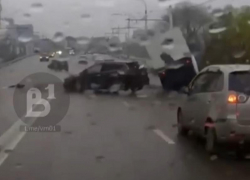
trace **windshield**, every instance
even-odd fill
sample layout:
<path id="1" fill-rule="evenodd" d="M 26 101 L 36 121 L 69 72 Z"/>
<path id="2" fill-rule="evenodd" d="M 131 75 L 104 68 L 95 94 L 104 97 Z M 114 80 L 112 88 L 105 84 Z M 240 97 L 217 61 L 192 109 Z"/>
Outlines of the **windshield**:
<path id="1" fill-rule="evenodd" d="M 229 75 L 229 89 L 230 91 L 234 91 L 247 94 L 248 95 L 250 95 L 250 72 L 248 71 L 246 72 L 242 71 L 244 72 L 240 71 L 242 72 L 234 72 Z"/>
<path id="2" fill-rule="evenodd" d="M 250 160 L 250 115 L 248 107 L 250 103 L 250 75 L 244 71 L 250 69 L 250 0 L 0 0 L 0 180 L 213 180 L 250 180 L 249 164 L 244 162 Z M 220 89 L 226 85 L 219 76 L 205 79 L 207 87 L 197 81 L 196 91 L 191 91 L 192 82 L 196 82 L 204 68 L 224 70 L 227 64 L 230 69 L 229 88 L 233 92 L 229 98 Z M 194 141 L 197 134 L 202 143 Z M 242 119 L 236 119 L 241 115 Z"/>

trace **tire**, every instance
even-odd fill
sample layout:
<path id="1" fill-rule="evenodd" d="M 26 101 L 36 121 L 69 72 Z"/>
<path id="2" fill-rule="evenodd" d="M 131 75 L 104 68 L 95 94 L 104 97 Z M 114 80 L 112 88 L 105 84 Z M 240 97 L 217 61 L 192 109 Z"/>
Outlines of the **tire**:
<path id="1" fill-rule="evenodd" d="M 130 88 L 132 92 L 133 93 L 135 93 L 143 88 L 140 87 L 132 87 Z"/>
<path id="2" fill-rule="evenodd" d="M 75 84 L 75 88 L 77 92 L 82 93 L 84 93 L 85 89 L 83 86 L 83 85 L 80 80 L 77 80 Z"/>
<path id="3" fill-rule="evenodd" d="M 206 134 L 206 140 L 205 147 L 206 151 L 210 154 L 216 154 L 217 152 L 217 142 L 216 133 L 214 128 L 208 128 Z"/>
<path id="4" fill-rule="evenodd" d="M 177 116 L 178 126 L 178 135 L 183 136 L 187 136 L 189 131 L 188 129 L 184 127 L 182 123 L 183 119 L 183 115 L 181 110 L 178 110 Z"/>

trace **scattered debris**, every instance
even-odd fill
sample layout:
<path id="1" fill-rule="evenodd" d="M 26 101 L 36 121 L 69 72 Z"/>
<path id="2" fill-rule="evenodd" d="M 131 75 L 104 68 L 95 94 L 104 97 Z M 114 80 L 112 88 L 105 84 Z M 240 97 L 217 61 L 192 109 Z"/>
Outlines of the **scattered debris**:
<path id="1" fill-rule="evenodd" d="M 124 101 L 123 103 L 125 107 L 126 106 L 128 109 L 130 106 L 130 104 L 128 102 Z"/>
<path id="2" fill-rule="evenodd" d="M 212 155 L 211 157 L 210 155 L 210 160 L 213 161 L 217 160 L 218 158 L 218 156 L 216 155 Z"/>
<path id="3" fill-rule="evenodd" d="M 18 163 L 14 166 L 17 168 L 21 168 L 22 166 L 22 164 L 20 163 Z"/>
<path id="4" fill-rule="evenodd" d="M 25 85 L 23 84 L 18 84 L 14 85 L 8 86 L 8 88 L 16 88 L 20 89 L 25 87 Z"/>
<path id="5" fill-rule="evenodd" d="M 153 130 L 157 128 L 153 125 L 150 125 L 145 129 L 149 130 Z"/>
<path id="6" fill-rule="evenodd" d="M 97 156 L 96 155 L 96 160 L 99 161 L 103 160 L 105 157 L 101 155 Z"/>
<path id="7" fill-rule="evenodd" d="M 93 126 L 97 125 L 96 124 L 96 122 L 91 122 L 90 124 Z"/>
<path id="8" fill-rule="evenodd" d="M 149 97 L 145 94 L 141 94 L 137 95 L 137 98 L 145 98 Z"/>
<path id="9" fill-rule="evenodd" d="M 123 103 L 125 107 L 126 107 L 130 110 L 135 110 L 135 107 L 129 104 L 128 102 L 124 101 Z"/>
<path id="10" fill-rule="evenodd" d="M 67 61 L 52 60 L 50 64 L 48 66 L 49 69 L 57 71 L 61 71 L 63 70 L 67 71 L 69 70 L 69 66 Z"/>
<path id="11" fill-rule="evenodd" d="M 10 153 L 14 151 L 10 149 L 9 149 L 5 149 L 4 152 L 6 153 Z"/>

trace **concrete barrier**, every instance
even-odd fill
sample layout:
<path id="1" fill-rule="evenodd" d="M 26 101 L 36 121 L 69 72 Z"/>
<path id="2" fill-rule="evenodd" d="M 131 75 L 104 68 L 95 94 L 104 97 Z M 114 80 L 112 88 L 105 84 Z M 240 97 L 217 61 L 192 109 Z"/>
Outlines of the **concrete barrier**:
<path id="1" fill-rule="evenodd" d="M 19 57 L 10 61 L 4 62 L 3 61 L 0 65 L 0 68 L 2 68 L 10 65 L 14 63 L 29 57 L 36 56 L 34 55 L 29 55 L 25 56 Z"/>

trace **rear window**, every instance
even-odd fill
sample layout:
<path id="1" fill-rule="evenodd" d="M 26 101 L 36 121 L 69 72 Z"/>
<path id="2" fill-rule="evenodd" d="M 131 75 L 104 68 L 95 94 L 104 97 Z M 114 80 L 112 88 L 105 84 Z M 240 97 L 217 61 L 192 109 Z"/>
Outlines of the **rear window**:
<path id="1" fill-rule="evenodd" d="M 129 63 L 127 64 L 128 66 L 131 70 L 135 70 L 139 68 L 139 65 L 136 61 L 135 63 Z"/>
<path id="2" fill-rule="evenodd" d="M 238 72 L 234 72 L 229 75 L 229 89 L 230 91 L 234 91 L 247 94 L 250 95 L 250 72 L 248 71 L 242 71 Z"/>
<path id="3" fill-rule="evenodd" d="M 126 65 L 122 64 L 104 64 L 102 70 L 102 72 L 108 71 L 121 70 L 127 70 Z"/>

